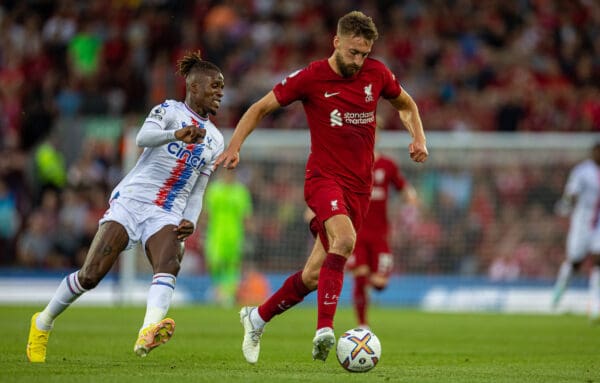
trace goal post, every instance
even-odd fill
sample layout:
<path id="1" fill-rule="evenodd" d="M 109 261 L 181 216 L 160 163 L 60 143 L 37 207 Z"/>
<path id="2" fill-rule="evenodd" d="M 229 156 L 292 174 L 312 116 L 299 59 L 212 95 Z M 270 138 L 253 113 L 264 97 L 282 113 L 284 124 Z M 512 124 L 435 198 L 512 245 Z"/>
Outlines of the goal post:
<path id="1" fill-rule="evenodd" d="M 396 159 L 407 180 L 415 186 L 422 203 L 418 216 L 412 216 L 399 198 L 392 198 L 389 213 L 392 224 L 391 240 L 397 272 L 413 274 L 454 274 L 488 276 L 501 279 L 552 278 L 563 256 L 567 221 L 553 213 L 553 206 L 562 193 L 568 172 L 574 164 L 588 156 L 592 144 L 600 138 L 599 134 L 573 133 L 514 133 L 428 132 L 427 141 L 430 157 L 423 165 L 412 162 L 408 154 L 409 136 L 407 132 L 383 131 L 378 134 L 377 147 L 384 153 Z M 250 186 L 255 205 L 251 235 L 253 247 L 246 258 L 265 271 L 288 271 L 301 267 L 313 243 L 303 218 L 304 205 L 303 190 L 304 168 L 310 148 L 309 131 L 259 130 L 247 138 L 241 152 L 241 161 L 237 170 Z M 225 137 L 227 143 L 232 131 L 226 130 Z"/>

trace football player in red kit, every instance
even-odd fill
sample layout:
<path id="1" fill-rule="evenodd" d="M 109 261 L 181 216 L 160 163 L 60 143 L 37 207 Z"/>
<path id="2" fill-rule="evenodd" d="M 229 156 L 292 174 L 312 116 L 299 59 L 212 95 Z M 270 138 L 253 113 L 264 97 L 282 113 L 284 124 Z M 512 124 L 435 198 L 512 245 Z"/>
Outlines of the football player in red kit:
<path id="1" fill-rule="evenodd" d="M 354 253 L 349 259 L 347 266 L 354 273 L 353 302 L 359 326 L 365 328 L 369 328 L 367 319 L 368 299 L 367 288 L 370 286 L 379 291 L 387 287 L 389 277 L 393 269 L 393 258 L 388 241 L 389 235 L 388 202 L 391 188 L 401 192 L 406 203 L 416 207 L 418 203 L 415 189 L 407 182 L 399 168 L 393 159 L 376 152 L 373 173 L 373 188 L 371 194 L 371 200 L 367 214 L 358 233 Z"/>
<path id="2" fill-rule="evenodd" d="M 380 98 L 388 100 L 395 109 L 412 138 L 409 148 L 410 157 L 417 162 L 425 161 L 428 155 L 425 136 L 416 103 L 401 87 L 393 74 L 382 62 L 368 57 L 378 33 L 372 19 L 361 12 L 353 11 L 340 18 L 333 41 L 334 51 L 329 58 L 312 62 L 306 67 L 291 74 L 248 109 L 238 123 L 227 148 L 214 164 L 233 169 L 239 162 L 239 152 L 244 141 L 266 115 L 295 101 L 302 102 L 310 131 L 311 146 L 306 168 L 304 193 L 307 205 L 317 214 L 309 224 L 316 237 L 315 245 L 303 269 L 291 275 L 276 292 L 258 307 L 243 307 L 239 315 L 244 328 L 243 353 L 248 363 L 256 363 L 259 356 L 261 335 L 267 322 L 303 300 L 311 292 L 317 289 L 318 315 L 312 353 L 313 359 L 325 361 L 335 342 L 333 321 L 342 287 L 346 260 L 352 254 L 356 239 L 356 233 L 364 219 L 368 206 L 371 192 L 377 103 Z"/>

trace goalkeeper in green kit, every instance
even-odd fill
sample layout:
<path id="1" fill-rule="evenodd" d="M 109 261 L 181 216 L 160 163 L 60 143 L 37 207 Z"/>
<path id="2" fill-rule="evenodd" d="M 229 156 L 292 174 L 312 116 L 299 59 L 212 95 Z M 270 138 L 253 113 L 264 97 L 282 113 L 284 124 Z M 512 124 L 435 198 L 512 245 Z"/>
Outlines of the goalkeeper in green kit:
<path id="1" fill-rule="evenodd" d="M 205 210 L 207 214 L 207 225 L 205 245 L 205 254 L 206 266 L 211 278 L 215 301 L 222 306 L 231 307 L 235 302 L 236 291 L 241 277 L 241 262 L 245 237 L 245 223 L 252 213 L 252 203 L 250 193 L 245 185 L 237 181 L 234 172 L 230 171 L 221 172 L 219 178 L 208 185 L 205 197 Z"/>

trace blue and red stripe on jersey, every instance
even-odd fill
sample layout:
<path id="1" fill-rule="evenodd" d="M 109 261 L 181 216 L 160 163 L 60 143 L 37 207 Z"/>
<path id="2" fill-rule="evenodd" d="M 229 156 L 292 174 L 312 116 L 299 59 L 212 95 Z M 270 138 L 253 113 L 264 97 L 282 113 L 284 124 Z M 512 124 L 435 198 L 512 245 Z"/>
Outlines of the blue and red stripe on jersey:
<path id="1" fill-rule="evenodd" d="M 175 167 L 171 171 L 170 175 L 158 192 L 154 201 L 155 204 L 167 211 L 171 211 L 174 202 L 177 196 L 185 186 L 193 173 L 193 167 L 187 163 L 187 159 L 185 156 L 177 159 Z M 200 156 L 203 150 L 203 145 L 188 144 L 185 149 L 189 151 L 194 155 Z"/>

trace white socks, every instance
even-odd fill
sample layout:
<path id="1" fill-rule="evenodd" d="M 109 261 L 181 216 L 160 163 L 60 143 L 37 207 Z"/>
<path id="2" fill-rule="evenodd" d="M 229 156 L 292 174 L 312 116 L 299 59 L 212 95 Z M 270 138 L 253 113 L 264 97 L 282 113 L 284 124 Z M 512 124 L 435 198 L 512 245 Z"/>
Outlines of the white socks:
<path id="1" fill-rule="evenodd" d="M 561 265 L 554 288 L 553 299 L 553 305 L 555 308 L 558 304 L 564 292 L 572 274 L 573 266 L 571 262 L 565 259 Z"/>
<path id="2" fill-rule="evenodd" d="M 77 278 L 78 270 L 68 275 L 63 279 L 49 303 L 37 318 L 36 323 L 38 329 L 47 331 L 52 329 L 55 318 L 65 310 L 72 303 L 87 290 L 82 287 Z"/>
<path id="3" fill-rule="evenodd" d="M 257 328 L 261 328 L 265 326 L 266 322 L 260 316 L 258 311 L 258 307 L 254 308 L 256 309 L 251 310 L 250 315 L 250 320 L 256 329 Z"/>
<path id="4" fill-rule="evenodd" d="M 52 329 L 55 318 L 59 315 L 87 290 L 82 287 L 77 277 L 78 271 L 68 275 L 63 279 L 50 301 L 45 308 L 36 319 L 36 325 L 38 329 L 47 331 Z M 147 301 L 147 308 L 142 329 L 151 324 L 157 323 L 165 317 L 170 305 L 175 286 L 176 276 L 166 273 L 158 273 L 153 276 L 152 284 L 149 290 Z"/>
<path id="5" fill-rule="evenodd" d="M 140 330 L 145 328 L 150 325 L 156 323 L 165 318 L 169 308 L 175 287 L 176 279 L 174 275 L 166 273 L 156 273 L 153 277 L 152 283 L 149 290 L 147 300 L 147 306 L 143 324 Z"/>
<path id="6" fill-rule="evenodd" d="M 573 269 L 572 263 L 568 261 L 564 261 L 561 265 L 559 272 L 557 281 L 557 285 L 561 286 L 562 289 L 564 289 L 568 283 Z"/>

